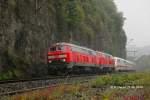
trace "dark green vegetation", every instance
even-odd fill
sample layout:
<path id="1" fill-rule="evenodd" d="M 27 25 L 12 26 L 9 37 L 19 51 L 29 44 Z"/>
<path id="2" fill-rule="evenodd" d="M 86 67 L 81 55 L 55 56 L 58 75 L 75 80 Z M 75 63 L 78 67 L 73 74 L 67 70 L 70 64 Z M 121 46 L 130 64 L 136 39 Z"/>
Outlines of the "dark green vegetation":
<path id="1" fill-rule="evenodd" d="M 92 48 L 93 49 L 103 51 L 107 53 L 113 54 L 114 56 L 125 57 L 125 53 L 126 37 L 124 30 L 122 28 L 124 20 L 122 13 L 118 12 L 115 5 L 112 0 L 0 0 L 0 70 L 1 76 L 0 74 L 1 79 L 6 79 L 12 77 L 26 77 L 47 75 L 46 55 L 48 48 L 52 43 L 65 41 Z"/>

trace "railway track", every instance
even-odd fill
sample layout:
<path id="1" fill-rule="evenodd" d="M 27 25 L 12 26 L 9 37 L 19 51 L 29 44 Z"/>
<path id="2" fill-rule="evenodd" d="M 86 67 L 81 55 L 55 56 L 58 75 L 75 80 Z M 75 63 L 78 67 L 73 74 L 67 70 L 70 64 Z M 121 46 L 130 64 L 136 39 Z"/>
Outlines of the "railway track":
<path id="1" fill-rule="evenodd" d="M 56 86 L 60 84 L 72 84 L 77 81 L 81 83 L 85 83 L 92 79 L 96 78 L 98 76 L 96 75 L 75 75 L 73 76 L 63 76 L 55 77 L 39 78 L 34 79 L 18 80 L 14 80 L 0 81 L 0 97 L 8 95 L 14 95 L 19 93 L 23 93 L 23 92 L 35 90 L 45 88 L 51 86 Z"/>

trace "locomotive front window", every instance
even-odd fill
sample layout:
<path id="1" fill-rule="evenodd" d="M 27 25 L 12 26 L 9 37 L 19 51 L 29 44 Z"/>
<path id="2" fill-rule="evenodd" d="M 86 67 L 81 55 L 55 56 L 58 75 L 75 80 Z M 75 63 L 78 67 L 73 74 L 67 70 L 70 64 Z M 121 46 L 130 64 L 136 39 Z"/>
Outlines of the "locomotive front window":
<path id="1" fill-rule="evenodd" d="M 56 51 L 56 47 L 52 47 L 51 46 L 50 51 Z"/>
<path id="2" fill-rule="evenodd" d="M 50 51 L 57 51 L 64 50 L 64 47 L 59 45 L 55 46 L 54 46 L 50 48 Z"/>

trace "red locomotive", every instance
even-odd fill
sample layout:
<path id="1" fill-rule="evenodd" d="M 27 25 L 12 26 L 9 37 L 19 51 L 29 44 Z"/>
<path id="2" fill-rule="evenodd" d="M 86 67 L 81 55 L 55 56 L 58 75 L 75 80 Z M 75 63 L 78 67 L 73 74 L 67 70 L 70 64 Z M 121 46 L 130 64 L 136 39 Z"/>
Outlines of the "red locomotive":
<path id="1" fill-rule="evenodd" d="M 47 57 L 48 57 L 47 59 L 50 70 L 50 71 L 52 74 L 56 74 L 60 72 L 63 73 L 69 72 L 82 73 L 84 72 L 89 73 L 106 72 L 118 71 L 122 70 L 123 71 L 130 70 L 135 65 L 134 63 L 124 59 L 116 57 L 113 57 L 112 55 L 105 53 L 86 48 L 87 47 L 83 47 L 68 43 L 57 43 L 53 45 L 49 48 L 49 51 Z M 125 67 L 122 67 L 123 66 Z"/>
<path id="2" fill-rule="evenodd" d="M 68 43 L 57 43 L 53 45 L 49 48 L 49 49 L 48 55 L 47 56 L 49 68 L 51 69 L 51 73 L 55 74 L 59 72 L 63 72 L 64 73 L 69 72 L 73 72 L 71 71 L 78 73 L 86 72 L 88 73 L 105 72 L 110 72 L 115 70 L 115 61 L 116 61 L 112 55 L 90 49 L 72 44 Z"/>

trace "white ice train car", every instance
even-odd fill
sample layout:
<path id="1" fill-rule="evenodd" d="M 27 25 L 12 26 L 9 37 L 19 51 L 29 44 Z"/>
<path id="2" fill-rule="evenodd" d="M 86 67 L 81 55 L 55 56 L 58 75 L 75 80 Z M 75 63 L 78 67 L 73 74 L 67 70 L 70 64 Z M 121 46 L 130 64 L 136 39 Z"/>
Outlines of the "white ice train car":
<path id="1" fill-rule="evenodd" d="M 115 63 L 115 70 L 118 71 L 135 71 L 133 67 L 135 66 L 135 63 L 132 62 L 118 57 L 114 57 L 115 61 L 114 59 Z"/>

